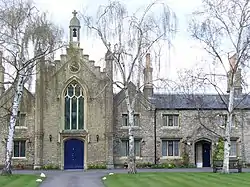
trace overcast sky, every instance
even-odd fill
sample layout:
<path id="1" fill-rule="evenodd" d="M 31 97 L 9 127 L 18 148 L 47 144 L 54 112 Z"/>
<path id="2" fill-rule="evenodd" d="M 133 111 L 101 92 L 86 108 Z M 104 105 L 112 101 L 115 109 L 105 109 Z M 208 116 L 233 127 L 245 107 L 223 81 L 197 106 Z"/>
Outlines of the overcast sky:
<path id="1" fill-rule="evenodd" d="M 188 21 L 191 17 L 191 13 L 196 10 L 201 6 L 201 0 L 164 0 L 174 12 L 177 16 L 178 22 L 178 31 L 174 40 L 172 41 L 173 45 L 169 57 L 170 61 L 163 67 L 161 69 L 160 77 L 169 79 L 173 80 L 177 80 L 177 71 L 184 68 L 194 68 L 201 67 L 210 71 L 218 71 L 219 69 L 211 64 L 212 60 L 199 43 L 190 37 L 190 33 L 188 33 Z M 49 18 L 59 25 L 64 29 L 65 33 L 65 39 L 68 39 L 69 28 L 68 28 L 70 19 L 72 18 L 72 14 L 73 10 L 80 12 L 87 11 L 88 15 L 95 16 L 99 5 L 104 5 L 108 3 L 108 0 L 34 0 L 37 7 L 43 11 L 47 11 L 49 14 Z M 104 57 L 106 50 L 100 42 L 101 41 L 91 38 L 84 33 L 83 34 L 84 29 L 82 26 L 81 43 L 81 48 L 83 48 L 85 54 L 89 54 L 91 60 L 95 60 L 96 64 L 103 67 L 104 63 L 103 60 L 99 60 Z M 127 8 L 130 12 L 134 12 L 141 7 L 147 5 L 154 0 L 119 0 L 126 4 Z M 58 53 L 60 54 L 64 51 L 60 51 Z M 156 71 L 154 71 L 154 78 L 155 76 Z M 221 84 L 226 85 L 226 82 Z"/>
<path id="2" fill-rule="evenodd" d="M 166 0 L 171 9 L 176 13 L 178 20 L 179 25 L 178 30 L 176 37 L 173 42 L 173 47 L 171 52 L 171 56 L 170 67 L 168 67 L 168 71 L 175 72 L 175 69 L 191 66 L 199 61 L 204 58 L 203 53 L 197 47 L 197 42 L 192 41 L 188 32 L 187 31 L 188 21 L 188 17 L 195 8 L 200 5 L 200 0 Z M 105 0 L 35 0 L 35 2 L 39 8 L 45 11 L 48 11 L 51 19 L 64 28 L 66 37 L 68 36 L 68 29 L 69 21 L 72 17 L 72 10 L 81 11 L 87 9 L 88 13 L 94 15 L 96 12 L 98 7 L 97 5 L 105 4 L 109 1 Z M 91 59 L 97 61 L 104 56 L 105 50 L 101 47 L 96 45 L 92 40 L 88 39 L 86 35 L 81 35 L 81 46 L 84 50 L 84 53 L 88 53 Z M 140 7 L 144 5 L 144 6 L 151 2 L 150 0 L 127 0 L 121 2 L 125 2 L 129 10 L 133 11 Z M 97 50 L 96 48 L 101 48 Z M 98 51 L 98 53 L 95 52 Z"/>

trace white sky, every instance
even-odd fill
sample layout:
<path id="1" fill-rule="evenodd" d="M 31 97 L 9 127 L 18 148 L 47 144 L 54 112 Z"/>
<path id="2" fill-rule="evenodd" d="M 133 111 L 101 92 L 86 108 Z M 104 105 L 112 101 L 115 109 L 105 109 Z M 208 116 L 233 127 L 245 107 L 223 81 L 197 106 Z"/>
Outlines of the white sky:
<path id="1" fill-rule="evenodd" d="M 174 40 L 173 41 L 173 47 L 170 53 L 170 62 L 164 69 L 164 71 L 160 74 L 166 78 L 176 79 L 176 72 L 183 68 L 188 68 L 197 67 L 197 63 L 203 67 L 202 62 L 207 66 L 204 62 L 209 60 L 209 56 L 201 47 L 198 42 L 193 40 L 187 30 L 188 26 L 188 19 L 190 15 L 197 7 L 201 5 L 201 0 L 165 0 L 172 10 L 176 13 L 178 20 L 178 31 Z M 107 4 L 108 0 L 34 0 L 37 7 L 43 11 L 48 11 L 50 20 L 51 18 L 55 23 L 60 25 L 64 29 L 65 33 L 65 37 L 68 39 L 68 31 L 69 22 L 72 17 L 72 11 L 74 10 L 82 12 L 83 10 L 87 10 L 88 14 L 95 15 L 99 5 L 103 4 L 103 5 Z M 84 28 L 82 28 L 81 41 L 81 46 L 84 50 L 84 54 L 89 54 L 91 60 L 96 60 L 96 65 L 103 65 L 99 60 L 104 57 L 106 51 L 102 44 L 97 42 L 83 33 Z M 121 0 L 121 2 L 125 3 L 129 11 L 133 12 L 140 7 L 148 5 L 152 0 Z"/>
<path id="2" fill-rule="evenodd" d="M 199 60 L 203 58 L 199 49 L 199 53 L 195 47 L 195 42 L 191 40 L 188 32 L 187 31 L 187 18 L 190 13 L 200 4 L 200 0 L 166 0 L 171 9 L 173 9 L 177 15 L 178 21 L 179 23 L 178 32 L 174 41 L 173 42 L 173 48 L 171 54 L 170 71 L 181 68 L 185 67 L 189 67 L 194 64 Z M 74 10 L 81 11 L 87 9 L 88 13 L 95 14 L 99 5 L 103 4 L 104 5 L 109 1 L 107 0 L 55 0 L 34 0 L 38 8 L 44 11 L 48 11 L 51 19 L 64 28 L 66 38 L 68 35 L 68 28 L 69 22 L 72 17 L 72 11 Z M 81 46 L 84 50 L 84 53 L 88 53 L 93 60 L 98 61 L 104 56 L 105 50 L 99 45 L 98 46 L 90 39 L 86 35 L 82 34 L 81 37 Z M 121 2 L 126 2 L 128 9 L 132 11 L 144 5 L 144 6 L 151 2 L 150 0 L 124 0 Z M 98 50 L 95 48 L 100 48 Z M 95 52 L 98 51 L 98 53 Z"/>

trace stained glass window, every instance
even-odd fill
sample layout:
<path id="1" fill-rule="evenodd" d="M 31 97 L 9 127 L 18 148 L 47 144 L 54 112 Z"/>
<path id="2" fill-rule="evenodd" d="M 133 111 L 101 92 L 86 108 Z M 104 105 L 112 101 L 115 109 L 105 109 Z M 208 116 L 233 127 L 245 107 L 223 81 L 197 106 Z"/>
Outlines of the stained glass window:
<path id="1" fill-rule="evenodd" d="M 84 100 L 83 91 L 79 84 L 75 81 L 73 81 L 73 82 L 69 84 L 65 92 L 65 129 L 68 130 L 72 130 L 83 129 L 84 127 Z"/>

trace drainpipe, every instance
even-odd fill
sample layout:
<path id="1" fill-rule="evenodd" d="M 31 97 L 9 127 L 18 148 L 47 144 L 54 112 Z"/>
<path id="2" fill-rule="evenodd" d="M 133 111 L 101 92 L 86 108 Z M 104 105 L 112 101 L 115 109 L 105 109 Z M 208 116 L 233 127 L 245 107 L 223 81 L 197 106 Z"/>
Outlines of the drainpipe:
<path id="1" fill-rule="evenodd" d="M 156 114 L 157 108 L 155 108 L 154 113 L 154 150 L 155 148 L 154 153 L 154 158 L 155 156 L 154 160 L 154 164 L 157 164 L 157 141 L 156 126 Z"/>
<path id="2" fill-rule="evenodd" d="M 241 126 L 240 124 L 241 128 L 241 158 L 244 165 L 245 163 L 245 159 L 246 161 L 245 156 L 245 144 L 244 140 L 245 142 L 244 137 L 244 118 L 243 109 L 241 109 Z"/>

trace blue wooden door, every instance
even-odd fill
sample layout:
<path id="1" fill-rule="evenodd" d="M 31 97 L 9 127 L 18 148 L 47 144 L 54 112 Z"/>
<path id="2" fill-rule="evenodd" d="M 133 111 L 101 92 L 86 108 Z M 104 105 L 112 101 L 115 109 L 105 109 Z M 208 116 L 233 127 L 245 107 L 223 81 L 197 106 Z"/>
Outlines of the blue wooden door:
<path id="1" fill-rule="evenodd" d="M 64 169 L 83 169 L 84 167 L 83 161 L 84 159 L 84 142 L 80 140 L 76 139 L 71 139 L 66 141 L 65 140 L 64 147 Z"/>
<path id="2" fill-rule="evenodd" d="M 211 147 L 209 143 L 204 143 L 203 146 L 203 167 L 210 167 L 210 153 Z"/>

